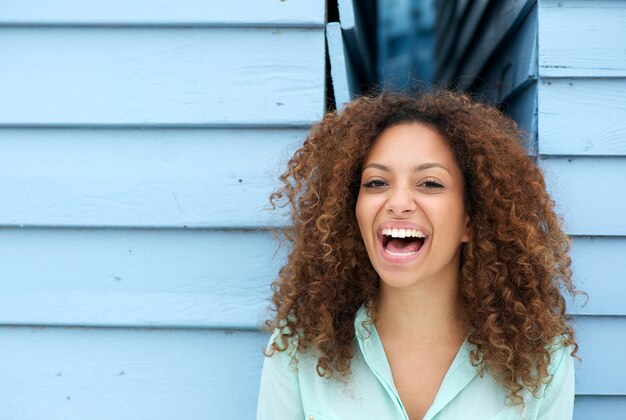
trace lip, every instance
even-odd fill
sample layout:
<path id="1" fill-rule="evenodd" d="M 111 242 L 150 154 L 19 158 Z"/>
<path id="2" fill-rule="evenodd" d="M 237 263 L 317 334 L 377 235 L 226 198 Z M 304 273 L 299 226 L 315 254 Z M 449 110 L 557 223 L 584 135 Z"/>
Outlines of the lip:
<path id="1" fill-rule="evenodd" d="M 418 258 L 422 254 L 422 250 L 427 246 L 430 232 L 422 226 L 410 222 L 392 221 L 384 222 L 379 225 L 376 231 L 377 235 L 377 247 L 382 258 L 386 261 L 393 264 L 411 262 Z M 387 252 L 383 246 L 382 230 L 387 228 L 396 229 L 415 229 L 423 232 L 425 236 L 423 245 L 416 253 L 402 256 L 398 255 L 392 255 Z"/>

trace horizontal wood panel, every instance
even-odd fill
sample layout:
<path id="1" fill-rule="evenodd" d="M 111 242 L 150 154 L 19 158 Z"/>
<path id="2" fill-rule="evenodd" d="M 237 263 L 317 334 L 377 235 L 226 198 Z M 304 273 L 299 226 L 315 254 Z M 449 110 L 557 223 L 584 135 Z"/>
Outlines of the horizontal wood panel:
<path id="1" fill-rule="evenodd" d="M 570 255 L 573 262 L 572 266 L 574 279 L 577 288 L 588 293 L 589 297 L 587 303 L 583 306 L 585 300 L 583 296 L 576 297 L 575 302 L 569 301 L 568 311 L 579 314 L 602 315 L 615 315 L 626 316 L 626 282 L 622 281 L 624 274 L 624 259 L 626 255 L 626 237 L 574 237 Z"/>
<path id="2" fill-rule="evenodd" d="M 626 365 L 623 361 L 623 353 L 619 350 L 626 346 L 626 317 L 577 316 L 575 320 L 575 328 L 580 348 L 579 355 L 583 362 L 575 362 L 576 368 L 576 393 L 586 395 L 626 395 L 626 383 L 623 378 L 626 377 Z"/>
<path id="3" fill-rule="evenodd" d="M 0 331 L 4 356 L 0 364 L 3 374 L 0 380 L 5 402 L 0 409 L 3 418 L 12 418 L 18 414 L 28 419 L 59 418 L 112 418 L 129 419 L 144 416 L 152 418 L 206 418 L 207 413 L 247 418 L 253 415 L 263 359 L 260 350 L 267 340 L 267 335 L 251 332 L 228 332 L 204 330 L 164 330 L 1 327 Z M 578 317 L 577 329 L 583 363 L 576 362 L 576 387 L 579 401 L 588 400 L 590 395 L 624 395 L 623 376 L 626 372 L 619 353 L 605 343 L 610 342 L 620 346 L 626 334 L 626 323 L 623 318 Z"/>
<path id="4" fill-rule="evenodd" d="M 0 66 L 2 73 L 0 80 L 0 125 L 158 125 L 307 125 L 322 116 L 324 103 L 324 29 L 198 28 L 50 28 L 0 27 Z"/>
<path id="5" fill-rule="evenodd" d="M 537 6 L 535 5 L 512 37 L 507 40 L 498 50 L 492 61 L 477 83 L 479 91 L 493 100 L 500 102 L 518 94 L 523 89 L 537 79 Z"/>
<path id="6" fill-rule="evenodd" d="M 139 25 L 143 24 L 228 25 L 317 26 L 322 27 L 324 22 L 325 4 L 323 0 L 232 0 L 227 2 L 215 0 L 207 1 L 183 0 L 136 0 L 132 1 L 116 0 L 99 1 L 95 0 L 4 0 L 0 8 L 0 25 L 31 24 L 45 25 L 86 24 L 94 25 L 111 24 L 126 24 Z"/>
<path id="7" fill-rule="evenodd" d="M 626 79 L 544 79 L 540 81 L 538 93 L 539 111 L 538 117 L 539 131 L 539 150 L 540 154 L 555 155 L 626 155 Z"/>
<path id="8" fill-rule="evenodd" d="M 279 185 L 278 176 L 286 167 L 287 160 L 307 135 L 305 130 L 245 129 L 113 129 L 0 129 L 0 187 L 3 191 L 0 209 L 0 226 L 113 226 L 152 227 L 248 227 L 286 224 L 285 218 L 269 210 L 268 195 Z"/>
<path id="9" fill-rule="evenodd" d="M 285 261 L 286 246 L 279 248 L 268 232 L 241 231 L 137 230 L 51 229 L 3 229 L 0 238 L 0 266 L 4 267 L 0 281 L 0 324 L 160 327 L 258 328 L 268 316 L 270 285 Z"/>
<path id="10" fill-rule="evenodd" d="M 626 77 L 626 50 L 623 43 L 626 38 L 626 2 L 607 0 L 544 0 L 539 3 L 539 72 L 542 77 Z"/>
<path id="11" fill-rule="evenodd" d="M 0 239 L 0 263 L 4 273 L 0 280 L 0 324 L 37 325 L 212 327 L 255 328 L 268 316 L 270 285 L 284 261 L 287 248 L 278 248 L 269 233 L 248 231 L 104 230 L 78 230 L 4 229 Z M 572 250 L 574 277 L 577 287 L 589 293 L 589 302 L 583 307 L 583 297 L 569 302 L 568 311 L 579 314 L 610 315 L 626 315 L 623 304 L 626 299 L 626 287 L 620 281 L 626 246 L 626 238 L 575 238 Z M 595 263 L 599 260 L 604 261 L 600 267 Z"/>
<path id="12" fill-rule="evenodd" d="M 626 184 L 622 181 L 626 179 L 626 159 L 614 157 L 594 158 L 571 158 L 557 158 L 541 159 L 540 163 L 545 170 L 548 183 L 548 188 L 557 205 L 557 212 L 564 216 L 565 222 L 565 229 L 569 234 L 578 235 L 626 236 Z"/>
<path id="13" fill-rule="evenodd" d="M 599 419 L 606 420 L 626 420 L 626 396 L 593 396 L 577 395 L 575 400 L 573 420 L 595 420 Z"/>
<path id="14" fill-rule="evenodd" d="M 133 419 L 218 419 L 222 418 L 245 419 L 254 418 L 263 356 L 261 350 L 267 343 L 268 337 L 262 333 L 195 330 L 76 329 L 57 328 L 24 328 L 0 327 L 3 356 L 0 361 L 0 387 L 1 391 L 0 418 L 37 420 L 58 419 L 76 420 Z"/>

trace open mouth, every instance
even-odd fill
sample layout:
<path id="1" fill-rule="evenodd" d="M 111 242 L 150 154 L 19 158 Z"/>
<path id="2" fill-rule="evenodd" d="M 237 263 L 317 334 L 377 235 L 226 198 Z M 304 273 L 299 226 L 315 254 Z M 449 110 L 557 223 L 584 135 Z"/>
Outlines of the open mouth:
<path id="1" fill-rule="evenodd" d="M 417 254 L 424 244 L 427 236 L 419 230 L 415 229 L 382 229 L 382 245 L 384 250 L 390 255 L 400 257 L 408 257 Z"/>

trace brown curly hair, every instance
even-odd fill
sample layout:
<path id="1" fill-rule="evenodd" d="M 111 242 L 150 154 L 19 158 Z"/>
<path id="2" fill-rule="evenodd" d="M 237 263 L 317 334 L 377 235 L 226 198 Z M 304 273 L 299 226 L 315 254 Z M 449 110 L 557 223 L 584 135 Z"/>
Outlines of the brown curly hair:
<path id="1" fill-rule="evenodd" d="M 287 262 L 272 285 L 274 318 L 265 323 L 270 330 L 281 329 L 280 339 L 272 343 L 267 355 L 286 350 L 286 340 L 297 339 L 298 351 L 305 351 L 311 346 L 318 350 L 317 372 L 321 376 L 337 376 L 345 380 L 350 374 L 355 313 L 362 304 L 376 317 L 375 298 L 379 290 L 379 278 L 371 264 L 356 221 L 355 209 L 362 166 L 370 149 L 383 130 L 397 124 L 419 122 L 439 132 L 448 142 L 464 175 L 471 241 L 463 245 L 458 289 L 470 327 L 468 342 L 477 347 L 470 355 L 481 376 L 486 368 L 507 390 L 510 403 L 522 404 L 521 390 L 526 389 L 536 395 L 542 384 L 549 381 L 550 348 L 556 342 L 572 347 L 574 356 L 578 349 L 561 289 L 572 295 L 578 294 L 571 280 L 569 241 L 554 210 L 554 205 L 547 193 L 543 174 L 524 148 L 524 135 L 512 120 L 495 108 L 475 102 L 464 93 L 436 90 L 414 97 L 392 92 L 358 98 L 341 110 L 329 113 L 314 126 L 303 145 L 288 162 L 288 169 L 279 177 L 284 185 L 269 197 L 272 208 L 290 206 L 292 225 L 282 232 L 292 248 Z"/>

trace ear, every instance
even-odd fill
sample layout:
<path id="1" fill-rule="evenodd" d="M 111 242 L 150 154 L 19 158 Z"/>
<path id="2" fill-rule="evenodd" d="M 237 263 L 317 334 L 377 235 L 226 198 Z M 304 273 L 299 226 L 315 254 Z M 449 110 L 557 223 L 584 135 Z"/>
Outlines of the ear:
<path id="1" fill-rule="evenodd" d="M 470 236 L 471 238 L 470 231 L 470 217 L 468 213 L 466 212 L 464 216 L 465 226 L 463 235 L 461 239 L 461 242 L 465 243 L 470 242 Z"/>

